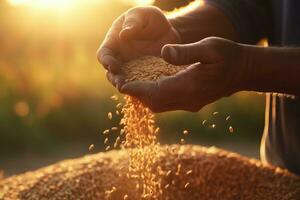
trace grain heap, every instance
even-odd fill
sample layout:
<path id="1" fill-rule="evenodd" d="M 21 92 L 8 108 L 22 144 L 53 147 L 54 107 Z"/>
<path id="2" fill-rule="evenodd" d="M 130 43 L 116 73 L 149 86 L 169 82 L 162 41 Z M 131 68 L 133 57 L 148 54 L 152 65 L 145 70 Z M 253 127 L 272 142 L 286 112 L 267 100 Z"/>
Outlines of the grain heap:
<path id="1" fill-rule="evenodd" d="M 159 174 L 159 170 L 152 171 L 152 165 L 156 162 L 158 143 L 157 136 L 159 128 L 155 126 L 154 114 L 138 100 L 129 96 L 125 96 L 125 104 L 122 110 L 123 117 L 120 124 L 124 126 L 125 140 L 122 147 L 129 148 L 135 147 L 137 149 L 133 151 L 129 150 L 130 158 L 129 170 L 131 174 L 127 175 L 131 178 L 137 179 L 138 183 L 136 186 L 140 191 L 142 193 L 141 198 L 153 199 L 157 199 L 162 192 L 161 189 L 161 183 Z M 147 56 L 126 63 L 122 66 L 122 70 L 127 82 L 138 80 L 143 81 L 148 80 L 155 81 L 159 79 L 161 75 L 167 76 L 172 75 L 185 68 L 185 66 L 174 66 L 164 61 L 162 58 Z"/>
<path id="2" fill-rule="evenodd" d="M 158 57 L 150 56 L 144 56 L 146 57 L 141 57 L 137 59 L 130 61 L 122 66 L 122 72 L 127 79 L 125 80 L 126 82 L 138 80 L 143 81 L 150 81 L 148 80 L 154 81 L 158 80 L 160 77 L 173 75 L 182 70 L 186 69 L 189 66 L 185 65 L 177 66 L 170 64 L 166 62 L 162 59 Z"/>
<path id="3" fill-rule="evenodd" d="M 250 200 L 300 200 L 300 178 L 282 169 L 264 165 L 259 161 L 240 156 L 240 155 L 215 148 L 207 148 L 198 146 L 186 145 L 174 145 L 170 146 L 162 146 L 158 147 L 157 161 L 153 166 L 154 170 L 158 166 L 167 173 L 161 174 L 162 194 L 157 200 L 221 200 L 231 200 L 235 199 Z M 0 200 L 45 200 L 49 199 L 54 200 L 72 199 L 81 200 L 93 200 L 106 199 L 109 192 L 111 200 L 120 200 L 124 199 L 133 200 L 140 200 L 140 194 L 138 189 L 134 187 L 136 183 L 134 179 L 128 179 L 126 175 L 128 172 L 129 156 L 126 150 L 113 150 L 109 152 L 96 154 L 77 159 L 63 161 L 48 167 L 16 176 L 11 177 L 0 181 Z M 105 192 L 109 187 L 110 191 Z"/>

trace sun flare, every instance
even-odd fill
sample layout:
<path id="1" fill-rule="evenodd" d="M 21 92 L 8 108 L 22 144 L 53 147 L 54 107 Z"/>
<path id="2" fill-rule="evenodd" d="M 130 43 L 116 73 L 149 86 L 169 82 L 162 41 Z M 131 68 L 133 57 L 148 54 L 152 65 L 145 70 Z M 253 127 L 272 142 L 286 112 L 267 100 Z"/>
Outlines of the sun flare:
<path id="1" fill-rule="evenodd" d="M 75 4 L 81 3 L 82 5 L 83 1 L 77 0 L 7 0 L 10 5 L 15 6 L 26 6 L 42 8 L 67 8 Z M 136 5 L 150 5 L 154 3 L 154 0 L 120 0 L 120 2 Z M 103 3 L 106 1 L 104 0 L 90 0 L 86 2 L 83 3 Z"/>
<path id="2" fill-rule="evenodd" d="M 13 6 L 27 6 L 41 8 L 65 8 L 70 7 L 73 3 L 74 5 L 74 1 L 70 0 L 8 0 L 8 3 Z"/>

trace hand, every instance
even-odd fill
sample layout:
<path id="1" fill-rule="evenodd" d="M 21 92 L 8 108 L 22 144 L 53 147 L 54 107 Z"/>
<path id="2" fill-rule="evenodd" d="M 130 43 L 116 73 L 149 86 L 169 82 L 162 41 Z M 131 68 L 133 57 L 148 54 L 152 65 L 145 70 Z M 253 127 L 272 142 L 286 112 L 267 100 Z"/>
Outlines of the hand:
<path id="1" fill-rule="evenodd" d="M 108 71 L 107 75 L 109 80 L 117 87 L 120 82 L 120 77 L 118 74 L 121 63 L 140 56 L 147 55 L 160 56 L 161 49 L 165 44 L 176 43 L 180 43 L 180 36 L 167 19 L 159 8 L 148 6 L 150 7 L 136 7 L 129 10 L 116 19 L 107 34 L 97 53 L 98 60 Z"/>
<path id="2" fill-rule="evenodd" d="M 149 81 L 144 82 L 138 81 L 131 82 L 123 85 L 120 91 L 135 97 L 155 112 L 159 112 L 177 110 L 198 111 L 204 106 L 215 101 L 220 98 L 231 95 L 241 89 L 246 78 L 245 76 L 246 72 L 244 46 L 226 39 L 211 37 L 195 43 L 183 45 L 167 45 L 162 48 L 162 57 L 168 62 L 176 65 L 191 64 L 186 70 L 180 72 L 173 76 L 164 77 L 155 82 Z"/>

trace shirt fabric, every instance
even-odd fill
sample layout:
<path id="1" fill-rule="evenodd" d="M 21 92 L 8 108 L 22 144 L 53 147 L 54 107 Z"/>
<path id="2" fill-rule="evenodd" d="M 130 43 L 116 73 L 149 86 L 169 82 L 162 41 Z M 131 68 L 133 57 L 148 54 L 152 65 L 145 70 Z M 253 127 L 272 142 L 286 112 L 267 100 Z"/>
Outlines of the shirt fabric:
<path id="1" fill-rule="evenodd" d="M 248 44 L 256 44 L 261 38 L 268 38 L 270 46 L 287 46 L 300 47 L 300 0 L 206 0 L 207 3 L 217 7 L 222 10 L 232 23 L 240 38 L 240 42 Z M 300 175 L 300 99 L 297 97 L 293 99 L 280 95 L 272 94 L 267 94 L 265 123 L 265 127 L 261 144 L 261 160 L 271 164 L 285 168 L 294 173 Z"/>

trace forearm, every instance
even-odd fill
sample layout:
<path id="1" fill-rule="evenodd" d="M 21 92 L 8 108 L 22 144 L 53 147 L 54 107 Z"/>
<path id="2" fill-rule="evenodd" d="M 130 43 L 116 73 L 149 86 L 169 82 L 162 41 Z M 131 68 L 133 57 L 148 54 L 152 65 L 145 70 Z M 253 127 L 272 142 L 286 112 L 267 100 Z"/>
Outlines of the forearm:
<path id="1" fill-rule="evenodd" d="M 222 11 L 217 8 L 207 4 L 201 5 L 196 6 L 192 6 L 194 7 L 186 13 L 173 18 L 172 17 L 168 18 L 171 23 L 179 33 L 181 37 L 183 43 L 190 43 L 195 42 L 207 37 L 212 36 L 216 36 L 232 40 L 237 41 L 238 39 L 237 35 L 229 19 L 224 15 Z"/>
<path id="2" fill-rule="evenodd" d="M 253 46 L 245 46 L 246 58 L 246 69 L 247 76 L 245 86 L 245 90 L 257 91 L 264 92 L 273 92 L 290 94 L 300 96 L 300 48 L 284 48 L 268 47 L 268 48 Z"/>

